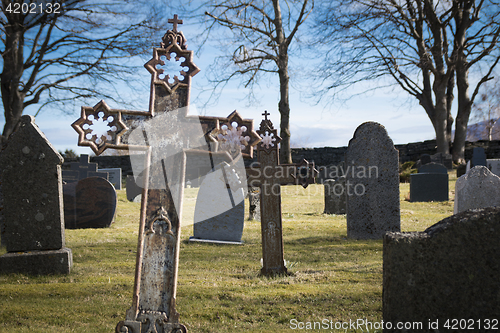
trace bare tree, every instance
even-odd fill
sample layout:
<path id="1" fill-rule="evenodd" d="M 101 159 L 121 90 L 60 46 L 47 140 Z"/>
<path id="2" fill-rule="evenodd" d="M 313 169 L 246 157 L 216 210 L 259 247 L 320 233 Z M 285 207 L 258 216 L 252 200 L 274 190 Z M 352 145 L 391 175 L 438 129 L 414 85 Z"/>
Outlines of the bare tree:
<path id="1" fill-rule="evenodd" d="M 153 1 L 118 1 L 50 0 L 42 1 L 2 0 L 2 10 L 0 14 L 2 70 L 0 78 L 2 100 L 5 114 L 5 123 L 0 143 L 5 142 L 16 126 L 26 107 L 38 104 L 41 108 L 52 103 L 61 104 L 79 99 L 92 97 L 113 98 L 112 90 L 117 81 L 127 80 L 128 76 L 136 72 L 139 62 L 134 62 L 134 57 L 150 50 L 150 37 L 161 29 L 165 29 L 164 18 Z"/>
<path id="2" fill-rule="evenodd" d="M 410 95 L 417 99 L 426 112 L 433 125 L 436 135 L 438 153 L 450 153 L 453 118 L 451 113 L 456 81 L 457 85 L 459 107 L 457 117 L 455 139 L 452 149 L 454 161 L 463 161 L 465 138 L 461 133 L 466 132 L 470 108 L 480 86 L 491 78 L 491 72 L 498 62 L 500 54 L 495 46 L 498 40 L 500 7 L 494 1 L 478 0 L 477 4 L 473 1 L 454 0 L 446 1 L 420 0 L 412 1 L 390 0 L 352 0 L 325 4 L 320 10 L 320 45 L 328 45 L 328 54 L 327 63 L 323 69 L 323 77 L 327 83 L 325 90 L 332 90 L 337 93 L 346 89 L 356 83 L 367 80 L 379 80 L 388 76 L 390 84 L 396 84 Z M 484 66 L 487 74 L 480 77 L 472 96 L 468 95 L 469 69 Z"/>
<path id="3" fill-rule="evenodd" d="M 216 72 L 219 78 L 214 80 L 215 86 L 224 86 L 232 79 L 237 77 L 243 81 L 245 87 L 252 87 L 257 81 L 261 74 L 269 73 L 278 74 L 280 87 L 280 98 L 278 106 L 280 114 L 280 134 L 281 138 L 280 159 L 281 163 L 291 163 L 290 135 L 289 70 L 289 55 L 292 43 L 296 37 L 298 31 L 313 9 L 313 0 L 283 0 L 284 6 L 280 4 L 279 0 L 227 0 L 207 2 L 208 10 L 204 13 L 210 20 L 208 30 L 208 34 L 218 25 L 229 29 L 230 33 L 226 44 L 228 56 L 219 58 L 213 68 L 223 69 L 224 73 Z"/>
<path id="4" fill-rule="evenodd" d="M 499 122 L 500 116 L 500 81 L 497 77 L 495 80 L 487 83 L 483 86 L 483 92 L 479 96 L 479 100 L 473 104 L 472 113 L 472 119 L 484 126 L 478 126 L 482 133 L 476 133 L 481 139 L 492 140 L 494 135 L 498 135 L 500 133 L 494 133 L 494 129 Z"/>

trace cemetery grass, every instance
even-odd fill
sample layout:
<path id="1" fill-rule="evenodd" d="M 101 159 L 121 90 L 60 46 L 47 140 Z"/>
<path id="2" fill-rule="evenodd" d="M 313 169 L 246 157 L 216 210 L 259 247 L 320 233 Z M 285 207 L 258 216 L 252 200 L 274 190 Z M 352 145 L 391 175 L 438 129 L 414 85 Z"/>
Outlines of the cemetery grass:
<path id="1" fill-rule="evenodd" d="M 260 222 L 246 221 L 243 237 L 244 245 L 236 246 L 191 243 L 187 241 L 192 232 L 192 225 L 184 226 L 182 232 L 177 299 L 177 309 L 180 314 L 180 321 L 187 326 L 189 332 L 293 332 L 294 319 L 300 322 L 346 322 L 362 318 L 373 322 L 382 320 L 382 240 L 356 241 L 346 239 L 346 217 L 323 214 L 323 185 L 311 185 L 306 189 L 296 186 L 282 187 L 283 223 L 285 258 L 289 272 L 288 276 L 267 277 L 259 276 L 261 252 Z M 125 318 L 125 312 L 131 305 L 138 225 L 139 204 L 126 201 L 125 190 L 118 192 L 117 216 L 111 228 L 103 229 L 66 230 L 66 246 L 72 249 L 74 262 L 71 275 L 29 276 L 19 274 L 0 276 L 0 332 L 113 332 L 117 323 Z M 400 184 L 402 231 L 421 231 L 453 213 L 453 200 L 446 203 L 410 203 L 404 200 L 410 184 Z M 197 189 L 186 189 L 184 205 L 184 221 L 192 220 Z M 450 199 L 453 199 L 455 177 L 450 173 Z M 330 329 L 325 332 L 336 332 L 340 330 Z M 6 253 L 3 247 L 0 254 Z"/>

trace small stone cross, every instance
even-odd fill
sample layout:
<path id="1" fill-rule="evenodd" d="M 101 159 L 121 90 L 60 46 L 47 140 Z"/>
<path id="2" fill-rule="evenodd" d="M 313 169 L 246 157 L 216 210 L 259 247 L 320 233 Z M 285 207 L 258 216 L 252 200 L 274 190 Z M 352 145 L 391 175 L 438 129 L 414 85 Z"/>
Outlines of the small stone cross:
<path id="1" fill-rule="evenodd" d="M 265 111 L 262 115 L 266 118 L 263 120 L 267 121 L 268 120 L 267 116 L 271 114 L 266 110 Z"/>
<path id="2" fill-rule="evenodd" d="M 284 254 L 282 230 L 281 191 L 280 187 L 283 185 L 295 185 L 300 184 L 305 188 L 310 184 L 315 182 L 315 177 L 318 172 L 314 169 L 314 164 L 304 160 L 297 164 L 279 164 L 279 150 L 278 145 L 281 140 L 273 126 L 272 122 L 266 117 L 270 114 L 266 112 L 262 114 L 265 118 L 260 125 L 260 129 L 256 131 L 262 139 L 257 148 L 257 155 L 260 166 L 252 166 L 246 169 L 247 173 L 247 180 L 250 187 L 260 187 L 261 221 L 262 247 L 263 266 L 260 274 L 266 275 L 287 274 L 287 270 L 284 264 Z"/>
<path id="3" fill-rule="evenodd" d="M 178 20 L 178 16 L 179 15 L 175 14 L 173 19 L 168 19 L 168 23 L 173 23 L 173 31 L 176 32 L 177 32 L 177 25 L 179 24 L 183 24 L 183 22 L 182 20 Z"/>

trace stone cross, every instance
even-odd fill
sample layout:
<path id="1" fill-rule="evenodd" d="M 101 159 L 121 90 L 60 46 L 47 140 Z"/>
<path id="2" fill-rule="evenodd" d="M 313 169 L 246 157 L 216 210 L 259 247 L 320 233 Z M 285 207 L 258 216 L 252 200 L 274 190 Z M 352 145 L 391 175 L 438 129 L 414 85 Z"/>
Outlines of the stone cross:
<path id="1" fill-rule="evenodd" d="M 212 162 L 217 149 L 217 142 L 227 140 L 226 130 L 236 129 L 243 147 L 240 154 L 244 157 L 251 157 L 259 138 L 253 129 L 253 121 L 241 118 L 235 110 L 227 118 L 188 116 L 190 80 L 199 70 L 192 61 L 192 51 L 187 51 L 185 35 L 175 30 L 180 22 L 176 15 L 172 21 L 174 28 L 165 34 L 159 48 L 153 48 L 153 58 L 144 65 L 152 76 L 149 112 L 111 109 L 102 101 L 92 108 L 82 107 L 81 117 L 72 125 L 79 134 L 79 145 L 90 146 L 97 155 L 109 148 L 141 151 L 145 157 L 143 171 L 136 179 L 144 179 L 142 194 L 135 277 L 132 307 L 126 312 L 126 319 L 118 323 L 115 332 L 144 333 L 188 332 L 186 327 L 179 322 L 179 315 L 175 308 L 180 237 L 180 221 L 185 174 L 186 152 L 205 152 Z M 158 67 L 165 65 L 165 60 L 182 60 L 180 71 L 171 77 Z M 94 120 L 107 123 L 109 130 L 104 133 L 94 133 Z M 196 125 L 202 129 L 196 131 Z"/>
<path id="2" fill-rule="evenodd" d="M 294 185 L 301 184 L 304 188 L 313 183 L 317 172 L 314 168 L 314 164 L 303 160 L 298 164 L 279 164 L 279 150 L 278 145 L 281 140 L 273 126 L 272 122 L 266 117 L 270 114 L 266 111 L 263 115 L 265 119 L 261 121 L 260 128 L 257 132 L 262 139 L 261 143 L 257 147 L 257 155 L 260 166 L 252 166 L 247 169 L 248 183 L 250 187 L 260 187 L 261 225 L 262 238 L 263 264 L 261 274 L 266 275 L 286 274 L 287 270 L 284 264 L 284 255 L 282 229 L 281 195 L 280 190 L 280 185 Z"/>
<path id="3" fill-rule="evenodd" d="M 99 172 L 97 163 L 90 163 L 90 157 L 86 154 L 82 154 L 79 159 L 79 162 L 70 163 L 70 170 L 63 170 L 62 173 L 63 179 L 66 183 L 75 182 L 90 177 L 100 177 L 108 179 L 108 173 L 103 171 Z"/>

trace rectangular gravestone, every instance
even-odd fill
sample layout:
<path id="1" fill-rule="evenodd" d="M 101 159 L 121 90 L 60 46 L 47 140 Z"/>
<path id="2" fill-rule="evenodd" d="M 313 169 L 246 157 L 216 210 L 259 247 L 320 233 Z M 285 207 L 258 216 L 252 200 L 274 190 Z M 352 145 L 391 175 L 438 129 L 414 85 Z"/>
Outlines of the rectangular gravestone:
<path id="1" fill-rule="evenodd" d="M 199 189 L 195 208 L 193 230 L 194 234 L 189 241 L 235 244 L 243 244 L 241 238 L 243 233 L 245 209 L 244 208 L 245 191 L 242 187 L 237 174 L 231 168 L 229 164 L 223 162 L 214 171 L 207 174 L 204 179 Z M 233 178 L 235 182 L 228 181 Z"/>
<path id="2" fill-rule="evenodd" d="M 493 332 L 492 327 L 499 325 L 500 301 L 500 285 L 497 280 L 500 275 L 500 230 L 499 226 L 500 216 L 500 207 L 496 207 L 464 212 L 447 218 L 432 226 L 423 232 L 389 233 L 384 236 L 383 247 L 383 322 L 393 324 L 391 330 L 387 325 L 383 332 Z M 422 327 L 406 326 L 407 330 L 397 329 L 394 323 L 422 323 Z M 449 330 L 454 324 L 457 329 Z"/>
<path id="3" fill-rule="evenodd" d="M 4 212 L 7 255 L 0 256 L 0 272 L 4 273 L 47 274 L 68 274 L 72 263 L 72 257 L 71 250 L 65 247 L 65 242 L 61 172 L 62 156 L 57 152 L 34 122 L 34 118 L 30 116 L 23 116 L 20 121 L 19 127 L 10 137 L 5 148 L 0 155 L 0 175 L 4 196 Z"/>
<path id="4" fill-rule="evenodd" d="M 454 213 L 456 214 L 469 209 L 475 209 L 496 206 L 500 206 L 500 177 L 496 176 L 485 166 L 477 166 L 456 180 L 455 190 Z"/>
<path id="5" fill-rule="evenodd" d="M 107 181 L 109 177 L 107 172 L 102 172 L 98 171 L 98 167 L 97 163 L 90 163 L 90 157 L 86 154 L 82 154 L 80 157 L 79 162 L 70 163 L 70 170 L 63 170 L 62 175 L 64 182 L 68 183 L 72 182 L 76 182 L 85 178 L 92 177 L 100 177 L 105 178 Z"/>
<path id="6" fill-rule="evenodd" d="M 424 165 L 419 168 L 419 173 L 410 175 L 410 202 L 449 201 L 449 179 L 447 169 L 444 165 L 432 162 Z"/>
<path id="7" fill-rule="evenodd" d="M 486 166 L 486 156 L 484 148 L 480 147 L 474 147 L 471 161 L 471 168 L 475 167 L 476 166 Z"/>
<path id="8" fill-rule="evenodd" d="M 384 126 L 374 122 L 367 122 L 360 125 L 356 130 L 350 142 L 345 156 L 346 170 L 347 212 L 347 237 L 357 239 L 381 239 L 384 234 L 389 231 L 400 231 L 400 208 L 398 152 L 395 147 Z"/>
<path id="9" fill-rule="evenodd" d="M 500 177 L 500 159 L 487 159 L 487 166 L 490 171 L 494 174 Z"/>
<path id="10" fill-rule="evenodd" d="M 108 181 L 114 186 L 116 190 L 121 190 L 122 188 L 122 169 L 120 168 L 107 168 L 103 169 L 99 169 L 99 172 L 104 172 L 108 173 Z"/>
<path id="11" fill-rule="evenodd" d="M 338 214 L 336 215 L 346 214 L 346 177 L 341 177 L 336 180 L 332 179 L 327 179 L 324 183 L 324 199 L 325 203 L 324 214 Z"/>

